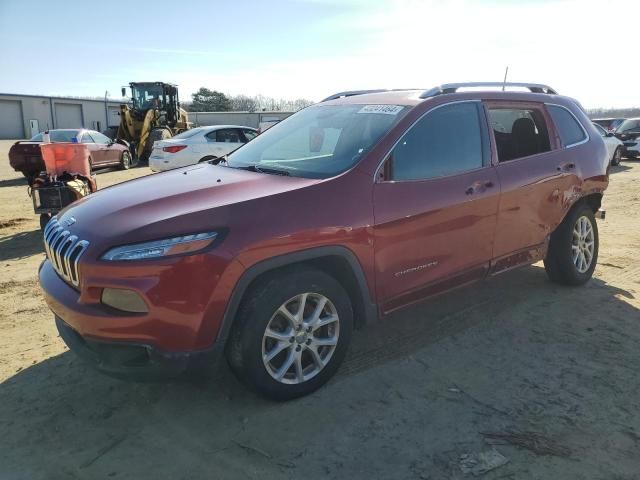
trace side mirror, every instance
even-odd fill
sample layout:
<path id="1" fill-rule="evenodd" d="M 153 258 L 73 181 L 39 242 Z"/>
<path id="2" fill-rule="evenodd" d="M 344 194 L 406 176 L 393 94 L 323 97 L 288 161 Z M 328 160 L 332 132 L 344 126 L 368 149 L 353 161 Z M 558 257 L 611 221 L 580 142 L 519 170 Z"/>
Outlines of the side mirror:
<path id="1" fill-rule="evenodd" d="M 126 89 L 127 88 L 123 87 L 121 89 L 121 96 L 124 97 L 126 96 Z"/>

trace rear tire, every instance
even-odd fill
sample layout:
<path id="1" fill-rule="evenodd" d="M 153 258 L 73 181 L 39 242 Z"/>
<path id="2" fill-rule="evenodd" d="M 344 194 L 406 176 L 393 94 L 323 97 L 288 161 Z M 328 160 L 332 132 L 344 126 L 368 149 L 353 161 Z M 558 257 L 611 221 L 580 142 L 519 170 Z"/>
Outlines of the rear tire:
<path id="1" fill-rule="evenodd" d="M 243 382 L 259 393 L 272 399 L 283 401 L 309 394 L 325 384 L 335 373 L 344 359 L 350 341 L 353 328 L 353 315 L 350 299 L 343 287 L 332 277 L 316 269 L 305 267 L 294 267 L 269 274 L 259 280 L 244 297 L 227 345 L 227 359 L 232 369 Z"/>
<path id="2" fill-rule="evenodd" d="M 581 203 L 572 208 L 563 221 L 552 234 L 547 255 L 544 261 L 545 269 L 550 279 L 558 284 L 577 286 L 586 283 L 592 276 L 597 263 L 599 245 L 599 241 L 597 225 L 593 211 L 586 203 Z"/>
<path id="3" fill-rule="evenodd" d="M 129 152 L 127 151 L 123 151 L 121 158 L 120 165 L 119 169 L 124 170 L 128 170 L 130 167 L 132 162 L 131 161 L 131 156 Z"/>

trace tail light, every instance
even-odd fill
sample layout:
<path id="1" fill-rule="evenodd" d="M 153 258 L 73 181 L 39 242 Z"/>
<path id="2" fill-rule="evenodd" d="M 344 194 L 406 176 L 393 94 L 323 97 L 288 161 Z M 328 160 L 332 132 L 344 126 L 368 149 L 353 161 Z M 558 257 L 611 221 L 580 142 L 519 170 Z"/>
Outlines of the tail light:
<path id="1" fill-rule="evenodd" d="M 165 152 L 172 153 L 176 153 L 188 147 L 185 145 L 173 145 L 175 146 L 170 146 L 164 147 L 161 149 Z"/>

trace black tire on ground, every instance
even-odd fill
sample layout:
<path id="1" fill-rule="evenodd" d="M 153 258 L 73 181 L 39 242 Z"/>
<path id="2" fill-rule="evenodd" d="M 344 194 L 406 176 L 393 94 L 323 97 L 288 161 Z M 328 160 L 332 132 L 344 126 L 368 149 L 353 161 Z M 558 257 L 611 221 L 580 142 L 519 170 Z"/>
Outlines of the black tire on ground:
<path id="1" fill-rule="evenodd" d="M 142 155 L 140 156 L 140 160 L 147 163 L 152 150 L 154 142 L 168 139 L 172 137 L 172 134 L 170 130 L 166 128 L 154 128 L 150 133 L 147 139 Z"/>
<path id="2" fill-rule="evenodd" d="M 119 127 L 107 127 L 102 133 L 111 139 L 111 140 L 115 140 L 117 136 L 118 128 Z"/>
<path id="3" fill-rule="evenodd" d="M 611 161 L 611 165 L 613 166 L 617 166 L 620 164 L 622 156 L 622 151 L 621 147 L 617 147 L 614 153 Z"/>
<path id="4" fill-rule="evenodd" d="M 547 255 L 544 261 L 545 269 L 550 279 L 555 282 L 564 285 L 577 286 L 586 283 L 592 276 L 597 263 L 599 244 L 598 229 L 593 210 L 587 203 L 581 202 L 569 211 L 566 217 L 552 234 Z M 585 264 L 581 263 L 580 268 L 576 265 L 581 262 L 579 250 L 593 241 L 593 245 L 590 262 L 585 269 Z M 591 226 L 592 236 L 584 239 L 578 234 L 581 225 Z M 577 256 L 574 260 L 574 251 Z"/>
<path id="5" fill-rule="evenodd" d="M 41 214 L 40 217 L 40 227 L 43 232 L 50 219 L 51 219 L 51 215 L 49 214 Z"/>
<path id="6" fill-rule="evenodd" d="M 310 267 L 291 267 L 266 275 L 257 281 L 245 295 L 238 312 L 226 349 L 227 360 L 232 369 L 243 382 L 259 393 L 272 399 L 283 401 L 309 394 L 325 384 L 336 372 L 343 360 L 350 342 L 353 328 L 353 313 L 349 296 L 339 282 L 326 273 Z M 295 330 L 291 321 L 281 314 L 276 314 L 281 306 L 306 293 L 311 294 L 305 302 L 303 318 L 308 321 L 318 307 L 320 298 L 324 297 L 329 300 L 324 308 L 331 309 L 339 319 L 319 328 L 312 333 L 307 334 L 308 328 L 303 326 L 301 330 Z M 275 341 L 267 350 L 270 354 L 279 346 L 284 347 L 273 358 L 274 363 L 282 361 L 276 368 L 282 369 L 288 360 L 300 351 L 300 371 L 305 372 L 303 378 L 318 368 L 313 355 L 314 350 L 323 359 L 316 375 L 297 383 L 284 383 L 275 378 L 263 361 L 263 348 L 267 349 L 267 343 Z M 271 324 L 271 332 L 275 328 L 272 319 L 284 326 L 281 332 L 288 340 L 278 341 L 265 337 L 266 328 Z M 326 346 L 316 346 L 325 336 L 337 337 L 337 343 L 330 357 Z M 293 376 L 294 382 L 299 371 L 295 360 L 285 372 L 285 378 Z M 324 314 L 326 319 L 333 317 L 328 310 L 321 310 L 317 318 Z M 299 309 L 299 300 L 294 309 Z M 321 330 L 327 328 L 334 330 Z"/>
<path id="7" fill-rule="evenodd" d="M 119 168 L 122 170 L 126 170 L 130 168 L 132 162 L 130 153 L 127 151 L 123 151 L 121 158 L 120 164 Z"/>

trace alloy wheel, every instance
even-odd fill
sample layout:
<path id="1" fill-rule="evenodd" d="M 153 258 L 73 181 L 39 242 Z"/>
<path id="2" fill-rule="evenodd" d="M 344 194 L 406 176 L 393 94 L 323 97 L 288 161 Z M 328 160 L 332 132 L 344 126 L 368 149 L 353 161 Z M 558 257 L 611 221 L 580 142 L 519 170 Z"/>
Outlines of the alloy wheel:
<path id="1" fill-rule="evenodd" d="M 318 293 L 303 293 L 291 298 L 283 303 L 272 316 L 264 332 L 262 342 L 262 360 L 267 371 L 276 381 L 286 384 L 299 384 L 307 381 L 319 374 L 330 361 L 337 347 L 340 330 L 340 323 L 336 308 L 326 296 Z"/>
<path id="2" fill-rule="evenodd" d="M 593 226 L 590 219 L 586 216 L 580 216 L 577 220 L 574 226 L 571 246 L 573 263 L 579 273 L 584 273 L 588 271 L 592 263 L 594 254 L 595 244 L 595 239 Z"/>
<path id="3" fill-rule="evenodd" d="M 615 165 L 619 165 L 621 161 L 622 153 L 620 148 L 617 148 L 614 154 L 614 159 L 613 164 Z"/>

